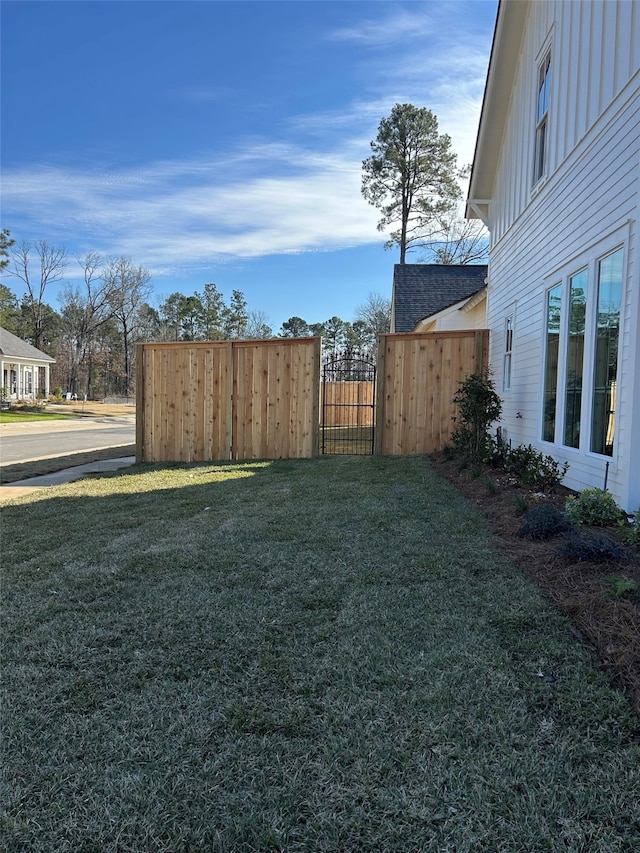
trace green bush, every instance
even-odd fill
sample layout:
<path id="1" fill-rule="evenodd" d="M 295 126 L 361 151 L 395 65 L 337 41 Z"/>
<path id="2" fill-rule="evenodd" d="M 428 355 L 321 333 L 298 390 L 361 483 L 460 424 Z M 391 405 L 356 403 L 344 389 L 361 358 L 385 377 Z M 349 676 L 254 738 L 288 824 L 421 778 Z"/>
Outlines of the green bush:
<path id="1" fill-rule="evenodd" d="M 640 545 L 640 506 L 635 514 L 631 523 L 627 524 L 624 519 L 619 520 L 619 524 L 623 541 L 630 545 Z"/>
<path id="2" fill-rule="evenodd" d="M 637 587 L 635 580 L 611 574 L 607 578 L 610 588 L 610 595 L 616 598 L 620 598 L 628 593 L 636 592 Z"/>
<path id="3" fill-rule="evenodd" d="M 529 509 L 529 505 L 526 499 L 519 495 L 515 497 L 514 506 L 514 511 L 516 516 L 522 516 L 526 514 Z"/>
<path id="4" fill-rule="evenodd" d="M 571 529 L 572 525 L 567 516 L 551 504 L 544 503 L 535 507 L 525 514 L 523 524 L 517 532 L 517 537 L 538 540 L 547 540 L 561 533 Z"/>
<path id="5" fill-rule="evenodd" d="M 628 555 L 623 545 L 616 541 L 604 536 L 596 536 L 586 533 L 568 535 L 556 552 L 560 557 L 572 562 L 589 561 L 587 562 L 601 563 L 616 562 L 621 563 L 627 561 Z"/>
<path id="6" fill-rule="evenodd" d="M 569 496 L 566 502 L 565 511 L 571 520 L 577 523 L 593 526 L 617 526 L 622 518 L 622 511 L 618 508 L 612 495 L 608 492 L 599 488 L 587 488 L 577 496 Z"/>
<path id="7" fill-rule="evenodd" d="M 496 391 L 488 370 L 482 373 L 469 375 L 461 382 L 452 402 L 458 406 L 458 415 L 453 418 L 456 427 L 451 437 L 454 446 L 474 462 L 488 461 L 493 455 L 495 443 L 489 432 L 490 425 L 499 418 L 502 410 L 502 403 Z"/>
<path id="8" fill-rule="evenodd" d="M 521 484 L 542 491 L 551 491 L 559 484 L 569 468 L 569 462 L 564 462 L 562 466 L 552 457 L 539 452 L 531 445 L 521 445 L 505 453 L 504 461 L 505 470 L 513 474 Z"/>

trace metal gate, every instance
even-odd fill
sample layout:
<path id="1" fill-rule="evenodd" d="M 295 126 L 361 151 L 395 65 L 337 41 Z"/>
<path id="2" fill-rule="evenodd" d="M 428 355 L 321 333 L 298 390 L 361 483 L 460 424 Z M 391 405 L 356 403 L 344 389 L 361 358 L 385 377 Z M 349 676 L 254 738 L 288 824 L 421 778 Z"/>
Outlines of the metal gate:
<path id="1" fill-rule="evenodd" d="M 348 352 L 330 355 L 323 361 L 322 380 L 321 454 L 359 455 L 374 454 L 376 391 L 376 365 L 374 360 L 365 354 Z"/>

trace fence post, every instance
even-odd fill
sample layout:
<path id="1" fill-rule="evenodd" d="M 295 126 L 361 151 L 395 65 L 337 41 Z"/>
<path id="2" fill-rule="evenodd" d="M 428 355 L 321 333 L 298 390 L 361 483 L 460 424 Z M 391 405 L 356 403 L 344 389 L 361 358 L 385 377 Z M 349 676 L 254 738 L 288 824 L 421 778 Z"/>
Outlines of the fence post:
<path id="1" fill-rule="evenodd" d="M 484 344 L 485 334 L 484 330 L 476 330 L 474 337 L 474 373 L 481 375 L 485 366 L 484 361 Z"/>
<path id="2" fill-rule="evenodd" d="M 226 365 L 225 369 L 226 373 L 226 387 L 227 393 L 224 402 L 225 442 L 226 459 L 230 460 L 234 459 L 234 438 L 235 398 L 234 394 L 235 370 L 235 359 L 232 339 L 225 342 L 226 355 L 225 359 Z"/>
<path id="3" fill-rule="evenodd" d="M 144 343 L 136 343 L 136 354 L 136 463 L 140 463 L 144 461 L 144 385 L 145 380 L 144 359 Z"/>
<path id="4" fill-rule="evenodd" d="M 319 446 L 320 436 L 320 418 L 321 414 L 320 401 L 322 382 L 321 384 L 322 336 L 314 337 L 313 373 L 312 382 L 312 417 L 311 415 L 313 433 L 312 438 L 312 457 L 318 457 L 320 450 Z"/>
<path id="5" fill-rule="evenodd" d="M 374 455 L 382 455 L 383 443 L 384 417 L 386 385 L 385 364 L 386 344 L 387 336 L 384 334 L 378 334 L 377 358 L 376 379 L 375 400 L 375 416 Z"/>

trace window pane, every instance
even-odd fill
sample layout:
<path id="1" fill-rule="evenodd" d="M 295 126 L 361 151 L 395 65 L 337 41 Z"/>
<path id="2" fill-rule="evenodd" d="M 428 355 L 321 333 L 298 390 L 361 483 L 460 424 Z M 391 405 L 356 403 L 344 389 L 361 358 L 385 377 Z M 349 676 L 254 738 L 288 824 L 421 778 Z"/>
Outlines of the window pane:
<path id="1" fill-rule="evenodd" d="M 537 112 L 537 122 L 540 122 L 548 110 L 549 106 L 550 72 L 550 54 L 548 54 L 540 67 L 539 74 L 539 86 Z"/>
<path id="2" fill-rule="evenodd" d="M 555 434 L 558 375 L 558 366 L 562 293 L 562 286 L 558 285 L 547 293 L 546 345 L 543 407 L 543 440 L 554 442 Z"/>
<path id="3" fill-rule="evenodd" d="M 621 248 L 599 262 L 598 277 L 597 324 L 596 332 L 591 443 L 591 451 L 612 457 L 615 422 L 617 371 L 622 281 L 622 267 L 623 253 Z"/>
<path id="4" fill-rule="evenodd" d="M 587 287 L 588 276 L 586 268 L 570 278 L 569 310 L 569 326 L 567 348 L 567 364 L 564 436 L 564 444 L 571 447 L 579 447 L 582 394 L 584 345 Z"/>

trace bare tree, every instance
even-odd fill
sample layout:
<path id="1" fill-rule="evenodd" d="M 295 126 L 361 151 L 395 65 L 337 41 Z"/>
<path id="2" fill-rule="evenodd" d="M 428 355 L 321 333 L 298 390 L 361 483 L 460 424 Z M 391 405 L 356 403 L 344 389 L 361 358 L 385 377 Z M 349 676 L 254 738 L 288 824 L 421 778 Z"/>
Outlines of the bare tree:
<path id="1" fill-rule="evenodd" d="M 270 324 L 270 319 L 265 311 L 253 309 L 248 311 L 247 320 L 245 331 L 245 337 L 248 339 L 269 339 L 274 337 L 273 330 Z"/>
<path id="2" fill-rule="evenodd" d="M 124 359 L 124 384 L 123 391 L 125 396 L 129 395 L 131 387 L 131 371 L 132 367 L 131 346 L 138 312 L 150 293 L 151 289 L 150 274 L 147 270 L 141 267 L 135 267 L 130 259 L 124 258 L 109 260 L 103 275 L 103 281 L 109 293 L 109 304 L 112 315 L 118 322 L 121 327 Z"/>
<path id="3" fill-rule="evenodd" d="M 61 311 L 64 333 L 68 340 L 70 353 L 69 390 L 74 393 L 78 393 L 78 379 L 81 363 L 86 365 L 86 382 L 85 389 L 88 397 L 92 392 L 92 367 L 93 341 L 96 331 L 113 316 L 110 304 L 110 293 L 108 285 L 101 273 L 101 261 L 98 253 L 90 252 L 82 259 L 77 260 L 83 270 L 84 288 L 74 287 L 68 284 L 64 287 L 61 300 Z"/>
<path id="4" fill-rule="evenodd" d="M 376 348 L 378 335 L 389 332 L 390 327 L 391 305 L 390 299 L 379 294 L 373 293 L 369 293 L 366 301 L 357 307 L 355 312 L 356 320 L 364 324 L 364 330 L 369 346 Z"/>
<path id="5" fill-rule="evenodd" d="M 43 240 L 33 243 L 26 241 L 12 252 L 12 263 L 9 274 L 18 279 L 25 285 L 26 293 L 23 301 L 29 312 L 33 332 L 32 337 L 33 345 L 40 350 L 43 343 L 43 328 L 45 317 L 45 308 L 44 297 L 46 289 L 49 285 L 61 280 L 65 273 L 67 264 L 66 251 L 63 247 L 53 247 Z"/>
<path id="6" fill-rule="evenodd" d="M 467 220 L 451 216 L 441 220 L 437 229 L 421 244 L 428 253 L 422 258 L 422 262 L 450 265 L 461 265 L 485 263 L 488 259 L 489 243 L 487 234 L 483 224 L 476 220 Z"/>

